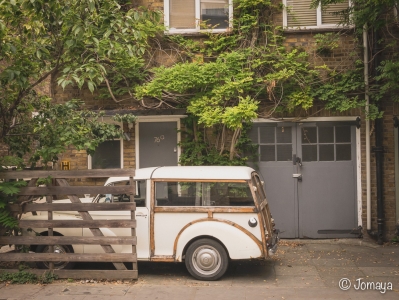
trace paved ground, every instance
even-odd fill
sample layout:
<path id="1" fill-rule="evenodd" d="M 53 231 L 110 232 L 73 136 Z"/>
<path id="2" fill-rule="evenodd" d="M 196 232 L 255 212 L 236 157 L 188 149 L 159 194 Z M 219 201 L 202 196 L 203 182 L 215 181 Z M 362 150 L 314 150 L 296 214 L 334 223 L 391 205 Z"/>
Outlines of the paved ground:
<path id="1" fill-rule="evenodd" d="M 264 262 L 258 261 L 240 261 L 232 262 L 227 273 L 221 280 L 214 282 L 199 281 L 192 279 L 185 269 L 184 264 L 155 263 L 139 262 L 139 280 L 134 282 L 99 282 L 81 281 L 69 282 L 60 280 L 49 285 L 13 285 L 0 283 L 0 299 L 85 299 L 109 299 L 113 300 L 122 299 L 203 299 L 207 300 L 230 299 L 345 299 L 399 299 L 399 245 L 379 246 L 362 242 L 358 240 L 331 240 L 327 241 L 282 241 L 277 256 L 272 260 Z M 340 290 L 339 283 L 342 278 L 346 278 L 352 283 L 347 291 Z M 348 281 L 341 281 L 347 287 Z"/>

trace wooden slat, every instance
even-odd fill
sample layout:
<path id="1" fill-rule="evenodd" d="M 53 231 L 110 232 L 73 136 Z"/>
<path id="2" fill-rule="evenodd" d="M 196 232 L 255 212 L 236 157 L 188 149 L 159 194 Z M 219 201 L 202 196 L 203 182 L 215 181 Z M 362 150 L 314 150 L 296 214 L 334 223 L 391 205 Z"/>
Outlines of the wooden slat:
<path id="1" fill-rule="evenodd" d="M 79 253 L 34 253 L 4 253 L 0 256 L 2 261 L 39 261 L 56 262 L 61 261 L 84 262 L 137 262 L 137 258 L 136 254 L 130 253 L 96 253 L 92 254 L 86 253 L 83 254 Z"/>
<path id="2" fill-rule="evenodd" d="M 0 178 L 5 179 L 11 179 L 34 178 L 45 178 L 49 176 L 56 178 L 95 178 L 118 177 L 127 177 L 135 175 L 135 169 L 93 169 L 91 170 L 80 170 L 56 171 L 48 170 L 50 171 L 36 170 L 32 171 L 30 170 L 1 172 Z"/>
<path id="3" fill-rule="evenodd" d="M 42 211 L 128 211 L 135 210 L 136 206 L 134 202 L 114 203 L 53 203 L 52 204 L 44 203 L 37 204 L 35 203 L 25 204 L 23 207 L 23 212 Z M 11 211 L 16 212 L 20 212 L 22 208 L 19 204 L 13 204 L 8 206 Z"/>
<path id="4" fill-rule="evenodd" d="M 190 207 L 164 206 L 162 207 L 156 207 L 153 209 L 155 213 L 163 212 L 168 213 L 184 212 L 185 213 L 206 213 L 210 212 L 217 213 L 250 213 L 257 212 L 257 208 L 255 207 L 232 207 L 228 206 L 224 207 L 196 207 L 194 206 Z"/>
<path id="5" fill-rule="evenodd" d="M 107 236 L 105 237 L 87 236 L 26 236 L 5 236 L 0 238 L 0 244 L 5 245 L 72 245 L 76 244 L 83 245 L 98 245 L 103 244 L 126 245 L 136 245 L 137 238 L 134 236 Z"/>
<path id="6" fill-rule="evenodd" d="M 113 280 L 124 279 L 138 279 L 138 270 L 54 270 L 53 274 L 57 275 L 59 279 L 94 279 L 98 280 L 103 279 Z M 29 269 L 29 272 L 37 275 L 42 276 L 45 270 L 35 269 Z M 15 273 L 20 272 L 20 270 L 14 269 L 7 269 L 6 271 L 10 273 Z"/>
<path id="7" fill-rule="evenodd" d="M 24 228 L 131 228 L 136 226 L 136 222 L 134 219 L 133 221 L 129 219 L 130 220 L 50 220 L 19 220 L 19 227 Z"/>
<path id="8" fill-rule="evenodd" d="M 106 253 L 115 253 L 115 252 L 112 246 L 108 244 L 104 245 L 100 245 Z M 90 228 L 91 233 L 95 236 L 103 236 L 103 235 L 102 231 L 98 228 Z M 79 213 L 84 220 L 91 220 L 93 219 L 91 215 L 87 212 L 81 211 Z M 117 262 L 113 262 L 114 265 L 117 270 L 127 270 L 126 266 L 122 263 Z M 68 195 L 68 197 L 71 201 L 73 203 L 81 203 L 80 199 L 75 195 Z M 58 185 L 63 186 L 69 186 L 68 182 L 64 179 L 57 179 L 56 181 Z"/>
<path id="9" fill-rule="evenodd" d="M 123 186 L 67 186 L 63 187 L 59 186 L 37 187 L 24 187 L 20 189 L 19 195 L 34 195 L 38 196 L 43 195 L 64 195 L 87 194 L 131 194 L 133 190 L 133 186 L 125 185 Z"/>

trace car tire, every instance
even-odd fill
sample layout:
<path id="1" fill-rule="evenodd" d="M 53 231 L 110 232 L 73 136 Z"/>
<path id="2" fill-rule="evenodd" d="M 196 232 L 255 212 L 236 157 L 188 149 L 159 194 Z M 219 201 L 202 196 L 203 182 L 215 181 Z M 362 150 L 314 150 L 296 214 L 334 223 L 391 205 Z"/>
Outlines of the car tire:
<path id="1" fill-rule="evenodd" d="M 185 264 L 188 271 L 193 277 L 199 280 L 205 280 L 210 281 L 217 280 L 223 276 L 227 270 L 229 262 L 229 258 L 227 253 L 224 247 L 218 242 L 214 240 L 210 239 L 200 239 L 193 242 L 188 248 L 186 252 L 185 259 Z"/>
<path id="2" fill-rule="evenodd" d="M 54 268 L 55 270 L 66 269 L 71 269 L 74 267 L 75 263 L 76 262 L 58 261 L 54 263 Z M 71 245 L 54 245 L 54 253 L 74 253 L 73 249 Z M 49 253 L 49 247 L 51 246 L 45 245 L 38 245 L 36 249 L 35 253 Z M 49 269 L 50 267 L 50 262 L 42 261 L 36 263 L 36 266 L 40 269 Z"/>

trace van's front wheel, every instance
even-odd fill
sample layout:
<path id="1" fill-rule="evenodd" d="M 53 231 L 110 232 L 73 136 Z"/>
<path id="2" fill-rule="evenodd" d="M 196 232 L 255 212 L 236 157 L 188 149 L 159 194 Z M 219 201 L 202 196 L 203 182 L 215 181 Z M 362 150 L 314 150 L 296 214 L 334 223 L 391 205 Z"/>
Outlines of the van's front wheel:
<path id="1" fill-rule="evenodd" d="M 62 259 L 62 255 L 60 254 L 67 253 L 74 253 L 72 246 L 68 245 L 54 245 L 53 248 L 54 253 L 59 253 L 60 255 L 60 259 Z M 58 262 L 54 262 L 54 269 L 58 270 L 61 269 L 72 269 L 75 264 L 74 262 L 60 261 L 56 261 Z M 47 245 L 39 245 L 36 250 L 36 253 L 50 253 L 50 247 Z M 49 269 L 50 267 L 50 262 L 42 261 L 38 262 L 36 262 L 36 266 L 40 269 Z"/>
<path id="2" fill-rule="evenodd" d="M 197 279 L 202 280 L 216 280 L 222 277 L 226 271 L 228 267 L 228 256 L 223 246 L 219 243 L 211 239 L 201 239 L 196 241 L 195 241 L 188 247 L 185 258 L 185 264 L 187 269 L 192 276 Z"/>

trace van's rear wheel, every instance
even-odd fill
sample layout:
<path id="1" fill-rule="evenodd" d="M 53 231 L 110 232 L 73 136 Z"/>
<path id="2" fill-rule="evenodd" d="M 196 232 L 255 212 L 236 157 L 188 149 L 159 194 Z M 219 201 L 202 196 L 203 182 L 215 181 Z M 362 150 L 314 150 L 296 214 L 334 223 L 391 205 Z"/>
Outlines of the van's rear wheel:
<path id="1" fill-rule="evenodd" d="M 74 253 L 72 246 L 68 245 L 54 245 L 54 253 L 59 253 L 60 255 L 60 259 L 62 258 L 62 254 L 65 253 Z M 56 261 L 58 262 L 54 262 L 54 269 L 72 269 L 75 264 L 74 262 L 62 261 Z M 50 246 L 46 245 L 38 245 L 36 249 L 35 253 L 50 253 Z M 40 269 L 49 269 L 50 267 L 50 262 L 45 261 L 41 261 L 36 263 L 36 266 Z"/>
<path id="2" fill-rule="evenodd" d="M 186 252 L 185 261 L 186 268 L 193 277 L 200 280 L 216 280 L 222 277 L 226 271 L 228 267 L 228 256 L 226 251 L 223 246 L 219 243 L 211 239 L 201 239 L 193 242 L 188 248 Z"/>

